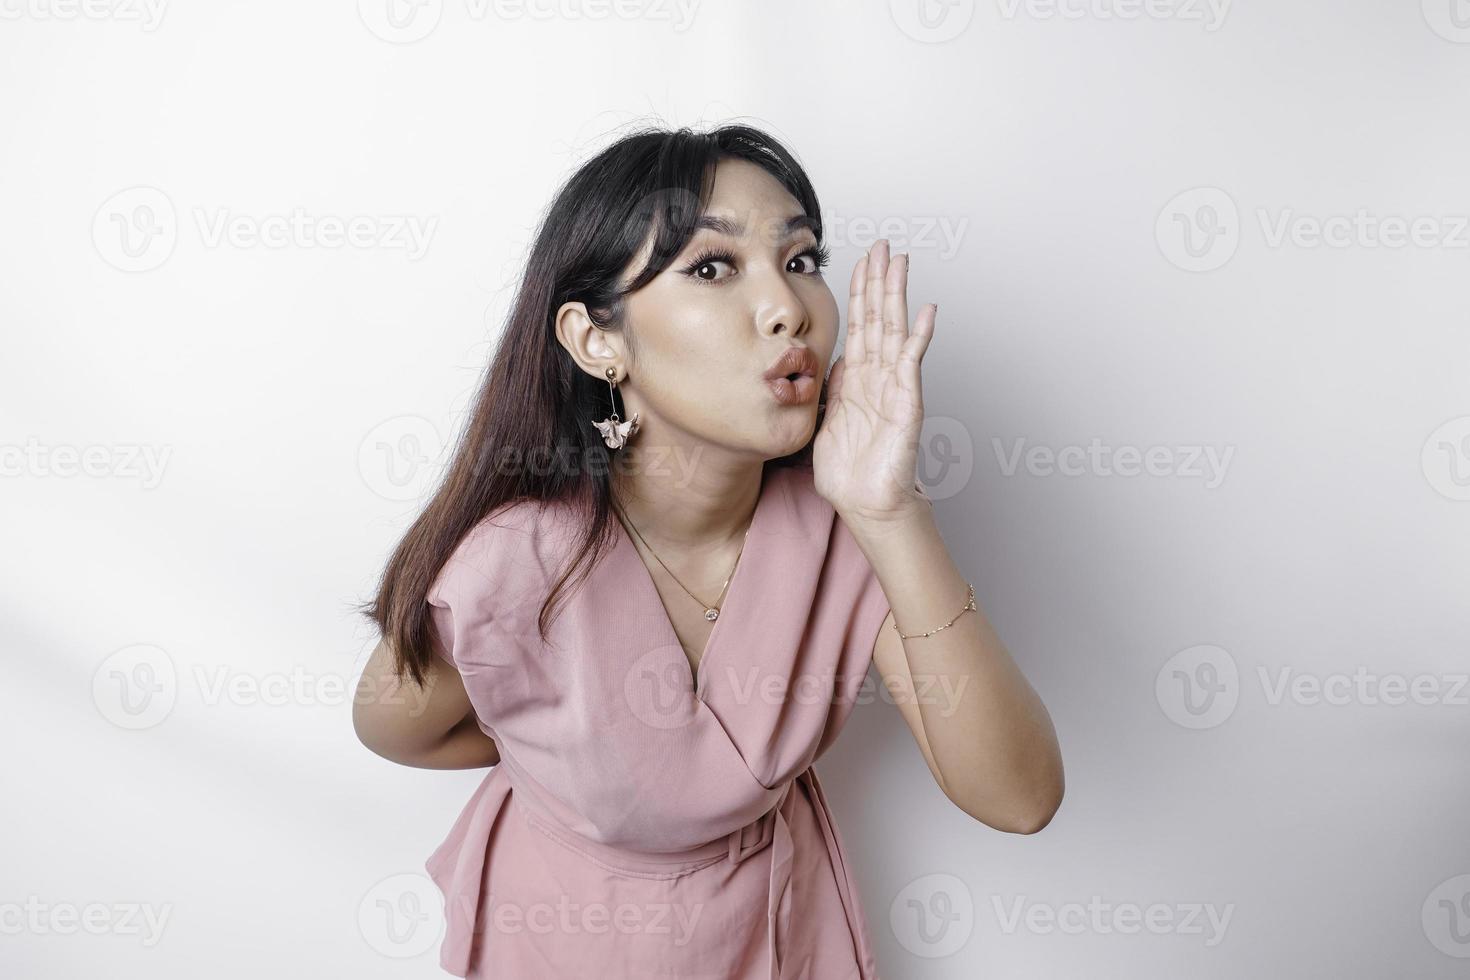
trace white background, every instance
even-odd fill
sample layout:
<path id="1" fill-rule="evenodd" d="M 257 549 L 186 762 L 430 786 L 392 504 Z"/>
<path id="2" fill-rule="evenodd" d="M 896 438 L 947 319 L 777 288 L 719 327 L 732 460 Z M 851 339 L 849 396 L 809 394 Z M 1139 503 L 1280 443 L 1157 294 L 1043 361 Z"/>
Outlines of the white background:
<path id="1" fill-rule="evenodd" d="M 375 637 L 348 607 L 366 596 L 455 427 L 502 321 L 535 221 L 560 181 L 626 123 L 752 121 L 791 143 L 815 179 L 829 227 L 836 293 L 876 230 L 913 255 L 910 303 L 939 302 L 938 332 L 925 365 L 925 473 L 952 553 L 1056 721 L 1068 771 L 1063 810 L 1038 836 L 1006 836 L 973 821 L 944 799 L 890 704 L 865 705 L 819 768 L 853 859 L 885 978 L 1460 977 L 1470 968 L 1467 655 L 1470 536 L 1470 128 L 1470 7 L 1461 0 L 1284 0 L 1210 8 L 1195 0 L 945 3 L 501 5 L 459 0 L 402 8 L 395 28 L 382 1 L 325 4 L 0 0 L 0 372 L 4 793 L 0 821 L 0 971 L 9 977 L 438 977 L 436 921 L 389 936 L 384 902 L 403 920 L 423 866 L 483 773 L 414 771 L 376 759 L 353 738 L 347 691 Z M 329 246 L 330 229 L 272 245 L 212 233 L 222 218 L 248 230 L 298 210 L 311 221 L 365 218 L 367 244 Z M 399 218 L 429 230 L 418 251 L 393 232 Z M 1132 902 L 1163 927 L 1128 931 Z M 1429 703 L 1393 703 L 1395 677 Z M 1153 473 L 1126 470 L 1155 446 Z"/>

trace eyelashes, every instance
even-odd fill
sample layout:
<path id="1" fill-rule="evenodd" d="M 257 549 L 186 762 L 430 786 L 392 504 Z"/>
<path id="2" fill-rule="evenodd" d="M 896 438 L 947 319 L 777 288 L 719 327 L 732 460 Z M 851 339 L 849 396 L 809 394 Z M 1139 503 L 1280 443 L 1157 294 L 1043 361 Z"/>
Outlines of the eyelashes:
<path id="1" fill-rule="evenodd" d="M 723 280 L 717 279 L 707 279 L 696 274 L 705 266 L 718 261 L 733 265 L 736 263 L 735 255 L 727 250 L 719 247 L 711 247 L 703 250 L 681 270 L 682 274 L 695 281 L 714 286 Z M 809 257 L 813 260 L 814 268 L 809 271 L 798 273 L 805 275 L 820 275 L 822 270 L 830 264 L 830 249 L 824 244 L 811 246 L 796 254 L 793 259 Z"/>

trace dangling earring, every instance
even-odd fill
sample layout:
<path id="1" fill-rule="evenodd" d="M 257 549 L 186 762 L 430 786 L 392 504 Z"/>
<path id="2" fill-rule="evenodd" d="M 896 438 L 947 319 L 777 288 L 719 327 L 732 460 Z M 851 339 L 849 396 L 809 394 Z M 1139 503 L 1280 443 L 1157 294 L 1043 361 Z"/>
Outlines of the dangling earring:
<path id="1" fill-rule="evenodd" d="M 593 425 L 599 430 L 607 446 L 614 449 L 621 448 L 629 438 L 638 431 L 639 413 L 635 413 L 628 421 L 622 422 L 616 410 L 615 390 L 617 385 L 615 368 L 609 367 L 604 371 L 610 387 L 610 399 L 612 403 L 612 413 L 610 417 L 601 421 L 593 421 Z"/>

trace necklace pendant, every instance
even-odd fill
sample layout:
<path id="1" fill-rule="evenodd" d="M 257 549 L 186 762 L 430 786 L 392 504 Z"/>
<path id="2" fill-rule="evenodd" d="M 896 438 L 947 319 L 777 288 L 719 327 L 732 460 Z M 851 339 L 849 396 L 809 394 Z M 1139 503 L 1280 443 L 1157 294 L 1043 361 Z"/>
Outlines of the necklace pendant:
<path id="1" fill-rule="evenodd" d="M 719 614 L 719 610 L 712 608 L 708 608 L 705 613 L 705 619 L 708 621 L 713 622 L 717 620 Z"/>

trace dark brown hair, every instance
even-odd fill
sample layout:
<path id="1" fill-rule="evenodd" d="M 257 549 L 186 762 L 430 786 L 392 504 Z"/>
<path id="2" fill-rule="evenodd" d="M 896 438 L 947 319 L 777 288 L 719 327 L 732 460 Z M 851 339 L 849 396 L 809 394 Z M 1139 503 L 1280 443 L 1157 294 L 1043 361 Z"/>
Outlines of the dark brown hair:
<path id="1" fill-rule="evenodd" d="M 737 158 L 761 166 L 788 190 L 812 220 L 818 245 L 823 242 L 820 206 L 810 180 L 792 154 L 771 136 L 751 126 L 730 124 L 706 132 L 649 127 L 624 135 L 578 168 L 562 186 L 540 222 L 510 314 L 440 485 L 389 558 L 373 600 L 359 607 L 391 644 L 400 680 L 406 672 L 422 686 L 433 653 L 430 644 L 431 619 L 425 598 L 441 569 L 463 536 L 502 505 L 525 499 L 568 503 L 580 519 L 582 541 L 539 610 L 538 629 L 544 640 L 552 608 L 579 567 L 583 578 L 613 539 L 609 470 L 614 456 L 590 421 L 608 416 L 608 384 L 581 369 L 556 339 L 554 316 L 565 302 L 582 301 L 598 329 L 623 330 L 624 297 L 645 285 L 670 264 L 688 243 L 707 200 L 717 162 Z M 620 290 L 621 275 L 651 236 L 654 245 L 647 266 Z M 810 463 L 810 440 L 799 452 L 767 462 L 767 466 Z M 818 410 L 825 404 L 825 381 Z"/>

